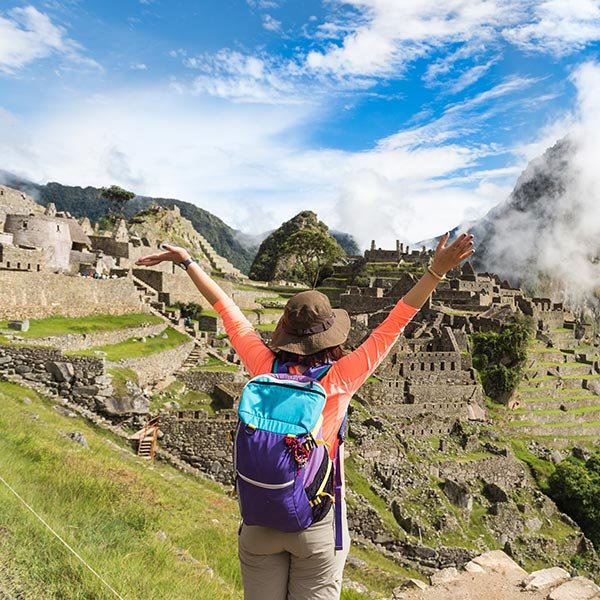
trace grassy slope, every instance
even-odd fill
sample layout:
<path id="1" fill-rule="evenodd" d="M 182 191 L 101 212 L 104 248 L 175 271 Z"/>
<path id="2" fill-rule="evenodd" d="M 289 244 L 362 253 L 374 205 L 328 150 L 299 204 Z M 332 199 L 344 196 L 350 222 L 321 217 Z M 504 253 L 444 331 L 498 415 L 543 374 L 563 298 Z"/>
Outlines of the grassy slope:
<path id="1" fill-rule="evenodd" d="M 40 398 L 31 390 L 0 381 L 0 473 L 125 599 L 180 600 L 242 600 L 241 584 L 236 550 L 237 504 L 212 482 L 192 478 L 162 463 L 149 464 L 136 458 L 115 436 L 91 426 L 84 420 L 65 417 L 53 410 L 51 403 Z M 24 600 L 35 599 L 101 600 L 114 598 L 18 501 L 4 486 L 0 485 L 0 590 Z M 411 574 L 373 551 L 354 548 L 351 554 L 367 562 L 364 568 L 348 567 L 350 577 L 389 597 L 401 578 Z M 90 445 L 89 450 L 64 437 L 63 432 L 82 431 Z M 342 600 L 364 598 L 356 592 L 343 591 Z M 23 397 L 31 398 L 31 404 L 23 403 Z"/>
<path id="2" fill-rule="evenodd" d="M 128 452 L 116 449 L 106 433 L 96 430 L 80 419 L 74 420 L 61 416 L 32 392 L 7 383 L 0 383 L 0 474 L 126 598 L 223 600 L 241 597 L 235 545 L 237 521 L 237 506 L 215 485 L 192 479 L 165 465 L 156 464 L 151 468 Z M 0 485 L 0 521 L 3 531 L 0 541 L 0 564 L 5 565 L 0 580 L 6 590 L 8 584 L 1 578 L 9 575 L 13 593 L 24 592 L 23 598 L 103 599 L 112 597 L 4 487 Z M 84 434 L 90 446 L 87 450 L 62 436 L 60 432 L 76 430 Z M 30 406 L 21 402 L 24 395 L 34 400 Z M 167 534 L 165 542 L 156 536 L 159 531 Z M 214 571 L 215 577 L 208 576 L 208 567 Z M 178 558 L 178 547 L 186 559 Z"/>
<path id="3" fill-rule="evenodd" d="M 143 313 L 114 316 L 110 315 L 102 315 L 74 318 L 59 316 L 30 321 L 30 329 L 26 332 L 14 332 L 25 338 L 35 338 L 51 336 L 60 336 L 68 334 L 84 334 L 115 331 L 128 328 L 139 327 L 146 323 L 151 324 L 158 324 L 162 322 L 160 318 L 154 315 Z M 8 321 L 0 321 L 0 330 L 8 328 Z"/>
<path id="4" fill-rule="evenodd" d="M 185 343 L 189 342 L 190 338 L 186 335 L 170 327 L 165 329 L 166 339 L 161 336 L 150 337 L 143 341 L 139 338 L 131 338 L 120 343 L 92 348 L 87 350 L 70 353 L 74 355 L 90 356 L 99 351 L 106 353 L 107 360 L 114 362 L 124 359 L 138 358 L 176 348 Z"/>

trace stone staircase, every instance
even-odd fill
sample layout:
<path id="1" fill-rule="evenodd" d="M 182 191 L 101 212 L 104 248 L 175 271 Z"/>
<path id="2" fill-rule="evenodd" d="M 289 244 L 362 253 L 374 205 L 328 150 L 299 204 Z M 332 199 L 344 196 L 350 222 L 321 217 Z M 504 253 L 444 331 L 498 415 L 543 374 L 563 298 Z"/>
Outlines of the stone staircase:
<path id="1" fill-rule="evenodd" d="M 575 322 L 565 321 L 564 326 L 551 332 L 548 336 L 538 335 L 539 339 L 530 343 L 524 376 L 511 404 L 513 408 L 511 427 L 517 434 L 569 439 L 600 435 L 600 376 L 592 360 L 587 360 L 585 355 L 577 351 L 581 343 L 575 336 Z"/>
<path id="2" fill-rule="evenodd" d="M 133 283 L 137 290 L 143 303 L 152 306 L 156 308 L 161 307 L 164 309 L 164 304 L 159 302 L 159 293 L 154 289 L 140 279 L 132 275 Z"/>
<path id="3" fill-rule="evenodd" d="M 196 344 L 179 369 L 175 372 L 175 376 L 181 375 L 185 373 L 203 363 L 205 359 L 207 354 L 207 350 L 203 346 Z"/>
<path id="4" fill-rule="evenodd" d="M 231 275 L 241 279 L 248 279 L 248 277 L 235 267 L 226 259 L 218 254 L 205 237 L 198 233 L 196 239 L 210 263 L 212 268 L 226 275 Z"/>

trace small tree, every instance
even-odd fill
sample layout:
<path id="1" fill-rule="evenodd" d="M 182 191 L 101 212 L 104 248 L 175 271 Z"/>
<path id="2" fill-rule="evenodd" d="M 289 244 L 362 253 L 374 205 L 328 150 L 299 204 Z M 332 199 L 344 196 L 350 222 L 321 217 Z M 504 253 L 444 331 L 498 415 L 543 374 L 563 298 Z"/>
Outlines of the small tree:
<path id="1" fill-rule="evenodd" d="M 317 285 L 322 268 L 344 255 L 343 250 L 336 240 L 329 235 L 327 231 L 313 227 L 302 229 L 294 233 L 283 246 L 280 256 L 295 259 L 301 268 L 300 278 L 313 288 Z"/>
<path id="2" fill-rule="evenodd" d="M 108 201 L 109 205 L 109 212 L 112 219 L 114 221 L 118 218 L 122 218 L 123 216 L 125 206 L 129 200 L 135 197 L 135 193 L 124 189 L 115 185 L 111 185 L 113 186 L 100 188 L 100 196 Z"/>

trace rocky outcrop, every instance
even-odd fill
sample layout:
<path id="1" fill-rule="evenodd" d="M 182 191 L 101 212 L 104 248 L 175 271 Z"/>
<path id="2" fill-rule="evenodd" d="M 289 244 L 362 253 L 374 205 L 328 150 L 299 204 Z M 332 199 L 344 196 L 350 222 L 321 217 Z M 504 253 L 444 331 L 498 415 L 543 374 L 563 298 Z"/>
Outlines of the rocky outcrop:
<path id="1" fill-rule="evenodd" d="M 394 591 L 393 600 L 446 600 L 452 598 L 464 600 L 547 600 L 600 600 L 600 587 L 587 578 L 576 576 L 572 577 L 566 570 L 556 568 L 539 570 L 529 574 L 502 551 L 491 551 L 477 557 L 465 565 L 463 569 L 447 568 L 431 576 L 430 581 L 431 585 L 426 587 L 401 585 Z"/>

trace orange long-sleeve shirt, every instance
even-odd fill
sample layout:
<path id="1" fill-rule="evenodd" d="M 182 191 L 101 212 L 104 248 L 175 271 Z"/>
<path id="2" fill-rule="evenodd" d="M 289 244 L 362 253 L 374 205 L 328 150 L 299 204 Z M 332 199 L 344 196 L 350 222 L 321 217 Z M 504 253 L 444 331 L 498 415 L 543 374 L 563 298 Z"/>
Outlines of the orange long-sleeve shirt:
<path id="1" fill-rule="evenodd" d="M 328 395 L 323 413 L 323 438 L 329 445 L 330 454 L 333 459 L 337 446 L 337 435 L 353 395 L 375 370 L 386 356 L 406 325 L 418 311 L 400 300 L 385 319 L 357 349 L 335 362 L 320 382 Z M 222 319 L 231 343 L 246 368 L 252 377 L 272 371 L 275 355 L 266 345 L 242 312 L 232 299 L 216 302 L 215 307 Z"/>

